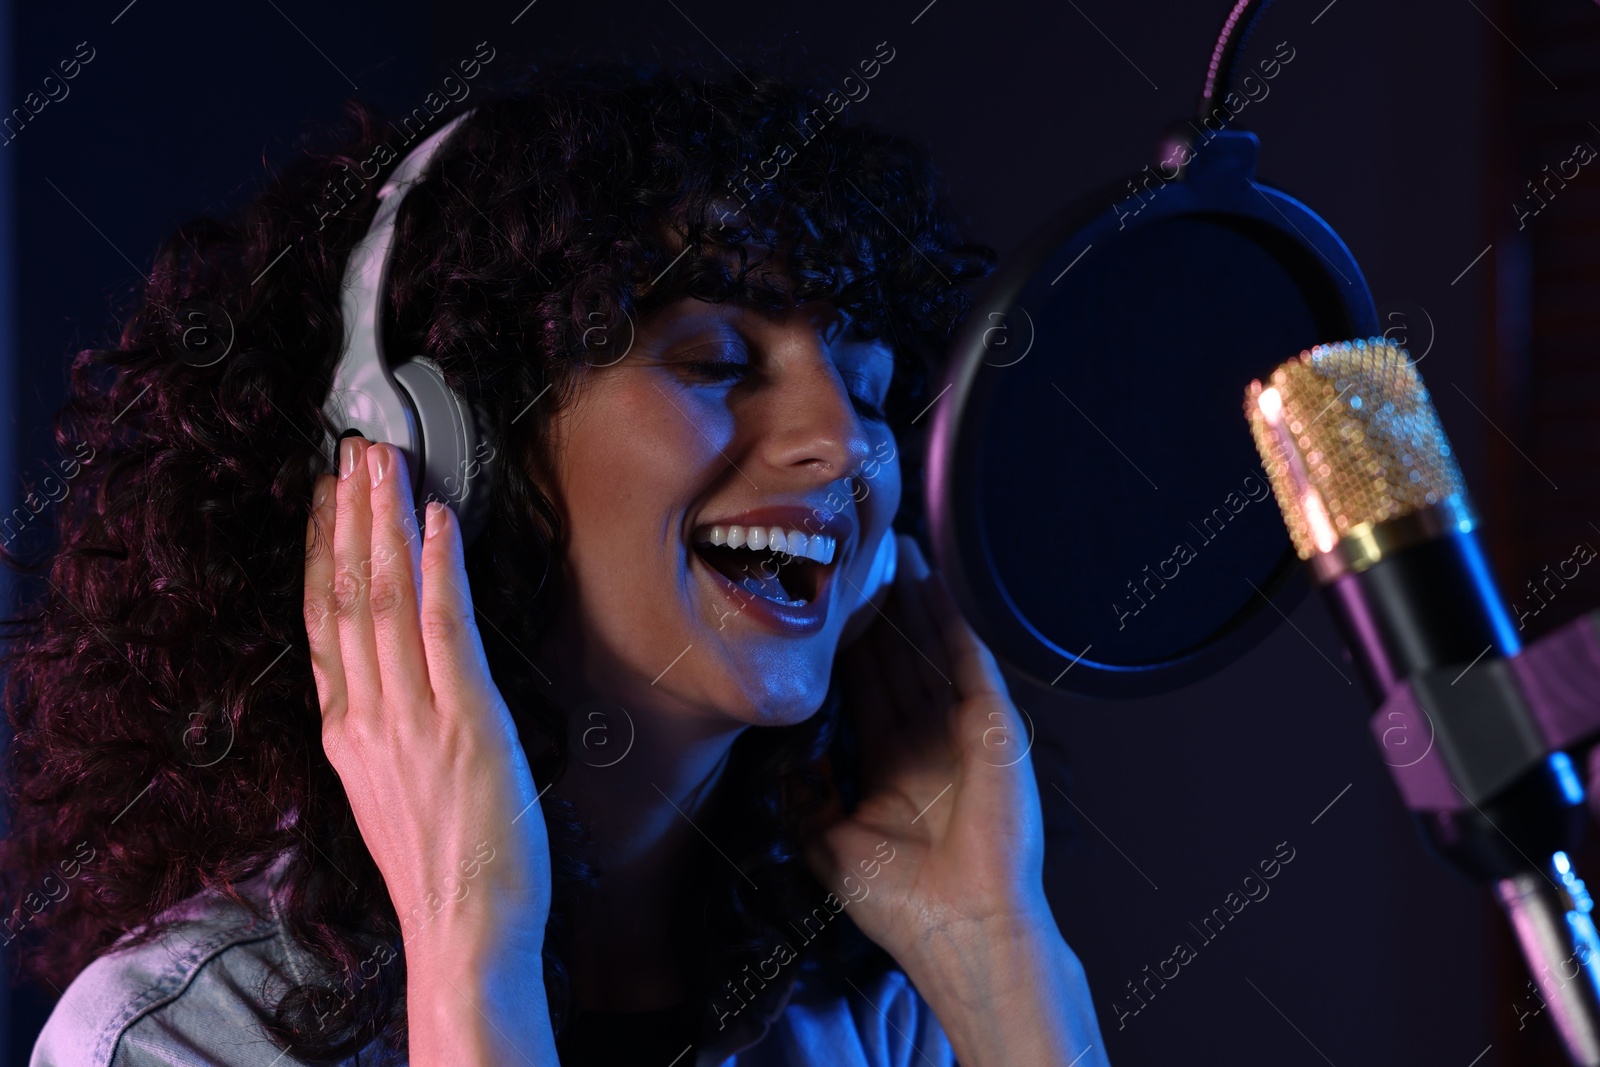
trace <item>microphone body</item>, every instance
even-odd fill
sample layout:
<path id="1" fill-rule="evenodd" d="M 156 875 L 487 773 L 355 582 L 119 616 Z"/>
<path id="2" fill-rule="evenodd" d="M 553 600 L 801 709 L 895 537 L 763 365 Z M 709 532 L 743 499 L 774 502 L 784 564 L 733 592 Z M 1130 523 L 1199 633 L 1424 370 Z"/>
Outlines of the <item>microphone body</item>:
<path id="1" fill-rule="evenodd" d="M 1426 714 L 1415 735 L 1382 746 L 1390 765 L 1404 767 L 1418 745 L 1443 743 L 1445 763 L 1454 765 L 1452 779 L 1491 777 L 1496 788 L 1459 790 L 1466 805 L 1412 811 L 1421 832 L 1435 853 L 1475 880 L 1499 880 L 1526 872 L 1535 857 L 1573 850 L 1581 840 L 1586 818 L 1583 793 L 1566 753 L 1543 753 L 1543 740 L 1527 716 L 1520 696 L 1506 688 L 1506 662 L 1522 649 L 1474 532 L 1457 530 L 1431 537 L 1380 559 L 1364 570 L 1342 574 L 1320 587 L 1372 704 L 1381 708 L 1403 683 L 1410 682 Z M 1381 717 L 1376 724 L 1391 729 L 1394 720 Z"/>
<path id="2" fill-rule="evenodd" d="M 1435 853 L 1468 877 L 1492 884 L 1517 936 L 1536 988 L 1574 1063 L 1600 1067 L 1600 939 L 1590 918 L 1592 903 L 1567 854 L 1580 841 L 1585 822 L 1584 793 L 1567 753 L 1552 749 L 1518 683 L 1513 663 L 1523 650 L 1476 534 L 1477 522 L 1451 448 L 1419 377 L 1404 350 L 1381 338 L 1316 347 L 1275 370 L 1270 383 L 1252 382 L 1245 401 L 1247 416 L 1298 553 L 1307 560 L 1376 712 L 1373 734 L 1426 842 Z"/>

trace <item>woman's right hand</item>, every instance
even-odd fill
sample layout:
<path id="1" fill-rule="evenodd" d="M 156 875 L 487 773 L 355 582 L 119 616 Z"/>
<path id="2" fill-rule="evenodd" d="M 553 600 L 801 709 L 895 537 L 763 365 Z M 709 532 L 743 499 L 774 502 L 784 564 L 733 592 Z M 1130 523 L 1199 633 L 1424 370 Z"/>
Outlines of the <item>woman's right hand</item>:
<path id="1" fill-rule="evenodd" d="M 361 835 L 385 881 L 405 938 L 411 1064 L 557 1063 L 544 998 L 541 952 L 552 892 L 548 840 L 531 771 L 506 704 L 490 674 L 471 606 L 459 525 L 449 507 L 430 503 L 423 536 L 416 529 L 408 470 L 398 448 L 351 437 L 341 441 L 339 474 L 318 477 L 308 529 L 304 613 L 321 709 L 325 752 L 343 784 Z"/>

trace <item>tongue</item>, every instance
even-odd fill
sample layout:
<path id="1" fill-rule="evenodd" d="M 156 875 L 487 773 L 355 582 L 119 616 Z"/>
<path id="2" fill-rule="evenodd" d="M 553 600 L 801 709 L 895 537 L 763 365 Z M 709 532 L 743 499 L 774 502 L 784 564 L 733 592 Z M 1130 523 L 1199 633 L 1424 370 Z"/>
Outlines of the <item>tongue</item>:
<path id="1" fill-rule="evenodd" d="M 767 554 L 758 555 L 743 549 L 727 549 L 722 547 L 702 546 L 697 551 L 707 563 L 748 594 L 786 603 L 795 602 L 775 574 L 777 569 Z"/>

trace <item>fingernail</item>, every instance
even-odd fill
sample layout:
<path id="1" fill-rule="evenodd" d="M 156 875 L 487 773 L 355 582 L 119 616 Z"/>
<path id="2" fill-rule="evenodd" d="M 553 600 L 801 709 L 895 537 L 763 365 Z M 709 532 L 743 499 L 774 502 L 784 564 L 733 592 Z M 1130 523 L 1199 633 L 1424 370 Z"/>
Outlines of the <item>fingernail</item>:
<path id="1" fill-rule="evenodd" d="M 358 439 L 353 437 L 343 438 L 340 444 L 340 481 L 345 480 L 354 472 L 358 456 Z"/>
<path id="2" fill-rule="evenodd" d="M 375 489 L 380 485 L 387 471 L 389 463 L 388 449 L 375 445 L 368 449 L 368 459 L 372 480 L 371 486 Z"/>
<path id="3" fill-rule="evenodd" d="M 425 539 L 432 539 L 437 535 L 442 525 L 442 515 L 443 505 L 437 501 L 428 501 L 425 510 Z"/>
<path id="4" fill-rule="evenodd" d="M 329 483 L 326 482 L 324 477 L 319 476 L 317 479 L 313 503 L 314 509 L 321 509 L 327 500 L 329 487 Z"/>

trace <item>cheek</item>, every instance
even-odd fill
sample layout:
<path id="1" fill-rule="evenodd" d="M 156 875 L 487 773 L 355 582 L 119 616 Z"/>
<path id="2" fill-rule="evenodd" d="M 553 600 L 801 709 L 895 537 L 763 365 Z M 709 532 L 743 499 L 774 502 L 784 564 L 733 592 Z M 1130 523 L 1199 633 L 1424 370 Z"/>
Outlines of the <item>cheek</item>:
<path id="1" fill-rule="evenodd" d="M 612 643 L 637 644 L 641 630 L 662 629 L 660 614 L 678 601 L 682 545 L 679 524 L 685 506 L 720 459 L 716 443 L 724 429 L 715 411 L 701 411 L 681 397 L 669 398 L 647 381 L 598 387 L 573 410 L 562 443 L 561 481 L 562 508 L 570 538 L 566 556 L 584 612 Z"/>
<path id="2" fill-rule="evenodd" d="M 889 471 L 883 476 L 884 486 L 884 497 L 882 504 L 887 513 L 887 517 L 890 521 L 898 509 L 902 492 L 902 482 L 900 469 L 898 461 L 891 464 Z"/>
<path id="3" fill-rule="evenodd" d="M 874 457 L 861 466 L 859 477 L 862 486 L 856 490 L 857 505 L 865 522 L 871 523 L 873 529 L 886 529 L 898 510 L 902 491 L 902 479 L 899 456 L 893 435 L 887 431 L 875 443 Z"/>
<path id="4" fill-rule="evenodd" d="M 684 397 L 670 397 L 645 381 L 632 387 L 597 390 L 591 401 L 574 413 L 564 449 L 563 486 L 573 527 L 602 521 L 657 537 L 661 520 L 682 503 L 718 457 L 718 449 L 727 433 L 717 410 L 702 410 Z"/>

